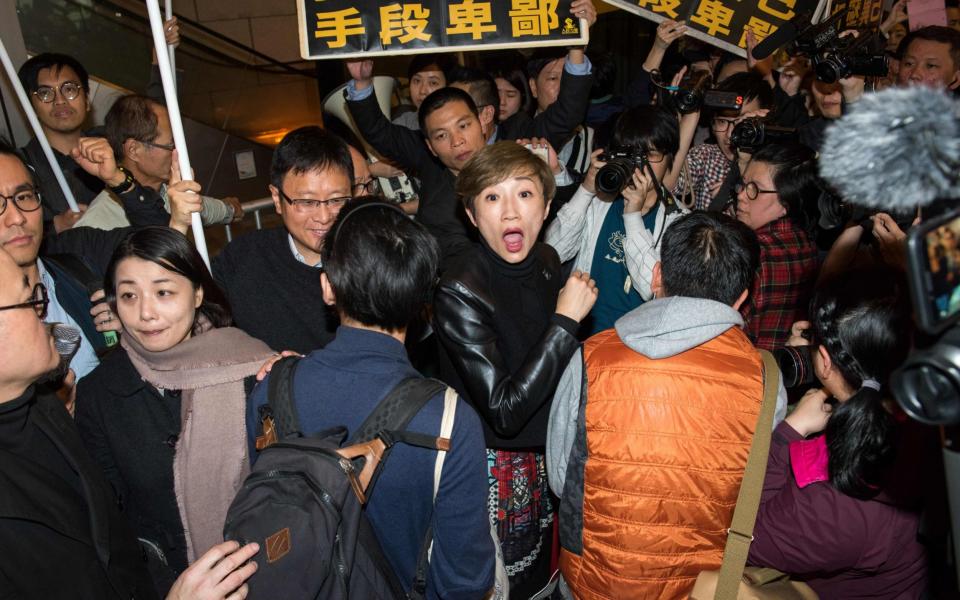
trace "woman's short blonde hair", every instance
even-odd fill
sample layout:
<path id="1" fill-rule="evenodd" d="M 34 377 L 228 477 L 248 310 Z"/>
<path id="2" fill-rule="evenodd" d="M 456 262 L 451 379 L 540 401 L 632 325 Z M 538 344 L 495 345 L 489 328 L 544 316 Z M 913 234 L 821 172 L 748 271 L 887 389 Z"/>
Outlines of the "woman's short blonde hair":
<path id="1" fill-rule="evenodd" d="M 545 204 L 553 199 L 556 189 L 554 177 L 549 166 L 530 150 L 514 141 L 503 141 L 486 146 L 475 154 L 460 172 L 456 182 L 456 192 L 468 211 L 473 212 L 474 201 L 484 189 L 518 175 L 526 175 L 540 180 Z"/>

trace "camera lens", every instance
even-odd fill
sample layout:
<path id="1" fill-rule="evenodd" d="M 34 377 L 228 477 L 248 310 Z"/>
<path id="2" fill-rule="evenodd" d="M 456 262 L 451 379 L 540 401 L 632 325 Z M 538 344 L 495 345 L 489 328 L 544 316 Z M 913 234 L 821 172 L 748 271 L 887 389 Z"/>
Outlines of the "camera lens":
<path id="1" fill-rule="evenodd" d="M 783 379 L 784 388 L 793 388 L 813 383 L 815 379 L 815 374 L 813 368 L 811 346 L 786 346 L 772 352 L 780 368 Z"/>
<path id="2" fill-rule="evenodd" d="M 596 186 L 599 191 L 608 194 L 619 194 L 630 180 L 633 170 L 635 166 L 632 161 L 624 158 L 615 158 L 610 161 L 599 170 L 596 177 Z"/>
<path id="3" fill-rule="evenodd" d="M 834 83 L 840 79 L 849 75 L 849 69 L 840 56 L 827 56 L 816 62 L 814 66 L 816 77 L 819 81 L 830 84 Z"/>

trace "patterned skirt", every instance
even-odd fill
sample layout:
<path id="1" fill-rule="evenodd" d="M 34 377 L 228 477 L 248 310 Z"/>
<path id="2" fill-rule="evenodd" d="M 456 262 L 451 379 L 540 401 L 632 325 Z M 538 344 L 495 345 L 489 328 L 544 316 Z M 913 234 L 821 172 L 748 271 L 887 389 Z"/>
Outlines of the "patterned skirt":
<path id="1" fill-rule="evenodd" d="M 548 486 L 544 455 L 540 453 L 487 449 L 489 491 L 488 496 L 488 510 L 491 521 L 495 526 L 501 544 L 507 574 L 510 580 L 510 596 L 519 600 L 527 599 L 548 583 L 551 573 L 550 566 L 553 537 L 553 526 L 556 508 Z"/>

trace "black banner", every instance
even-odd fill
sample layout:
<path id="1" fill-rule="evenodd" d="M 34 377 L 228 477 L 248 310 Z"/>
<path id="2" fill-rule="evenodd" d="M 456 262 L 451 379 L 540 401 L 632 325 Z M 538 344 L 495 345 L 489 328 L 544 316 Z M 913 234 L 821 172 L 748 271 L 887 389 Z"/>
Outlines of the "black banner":
<path id="1" fill-rule="evenodd" d="M 570 13 L 571 0 L 426 0 L 419 2 L 381 2 L 369 0 L 298 0 L 300 28 L 301 56 L 306 59 L 343 58 L 366 56 L 373 54 L 396 54 L 532 46 L 582 45 L 587 43 L 587 32 L 580 20 Z"/>
<path id="2" fill-rule="evenodd" d="M 603 0 L 607 3 L 657 22 L 669 19 L 686 21 L 689 35 L 742 56 L 746 55 L 746 30 L 753 30 L 759 42 L 797 14 L 807 11 L 813 13 L 819 4 L 819 0 Z"/>

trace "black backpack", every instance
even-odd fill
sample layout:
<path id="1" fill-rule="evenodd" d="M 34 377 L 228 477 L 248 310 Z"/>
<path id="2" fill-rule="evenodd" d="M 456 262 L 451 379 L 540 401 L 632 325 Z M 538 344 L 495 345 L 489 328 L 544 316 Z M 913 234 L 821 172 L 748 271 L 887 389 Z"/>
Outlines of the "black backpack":
<path id="1" fill-rule="evenodd" d="M 423 542 L 411 591 L 405 593 L 364 513 L 364 505 L 393 444 L 398 442 L 438 450 L 449 450 L 449 439 L 404 431 L 410 421 L 428 401 L 448 387 L 440 381 L 415 377 L 401 382 L 380 403 L 348 441 L 343 426 L 306 436 L 301 433 L 293 399 L 293 377 L 298 358 L 289 356 L 273 365 L 268 386 L 268 404 L 259 410 L 263 433 L 256 441 L 260 456 L 228 510 L 223 539 L 259 543 L 258 570 L 248 581 L 251 598 L 318 599 L 400 599 L 425 597 L 428 554 L 433 532 L 429 529 Z"/>

